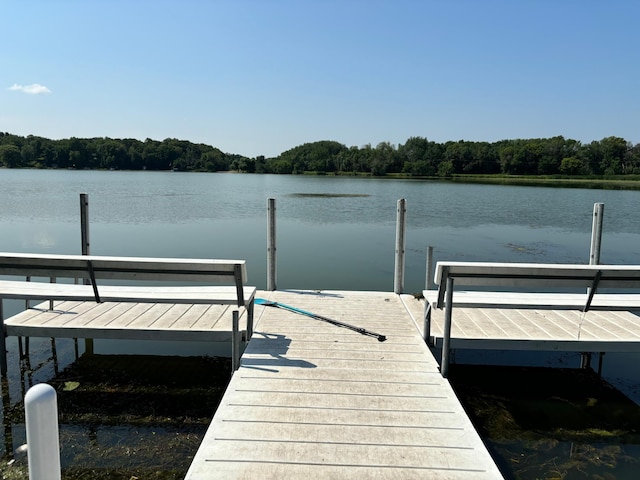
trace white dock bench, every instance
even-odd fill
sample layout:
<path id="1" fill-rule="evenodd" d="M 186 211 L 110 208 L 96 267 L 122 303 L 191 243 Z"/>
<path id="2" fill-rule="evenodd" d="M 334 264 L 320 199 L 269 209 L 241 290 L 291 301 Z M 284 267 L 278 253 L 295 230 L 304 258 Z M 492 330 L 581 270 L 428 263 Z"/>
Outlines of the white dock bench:
<path id="1" fill-rule="evenodd" d="M 245 260 L 187 259 L 0 253 L 0 276 L 11 280 L 0 280 L 0 322 L 4 333 L 0 347 L 1 374 L 6 375 L 6 336 L 84 338 L 118 338 L 160 340 L 214 340 L 221 332 L 213 327 L 223 318 L 231 319 L 227 309 L 233 309 L 237 317 L 246 316 L 247 339 L 252 335 L 255 287 L 248 287 Z M 40 300 L 45 302 L 5 320 L 2 311 L 2 299 Z M 60 279 L 83 283 L 58 283 Z"/>
<path id="2" fill-rule="evenodd" d="M 519 327 L 512 319 L 519 315 L 520 321 L 529 315 L 522 310 L 541 310 L 550 312 L 545 318 L 555 317 L 553 322 L 564 320 L 556 311 L 573 311 L 583 318 L 587 311 L 618 312 L 613 318 L 613 322 L 626 322 L 625 327 L 629 333 L 622 343 L 636 343 L 640 348 L 640 322 L 635 321 L 636 316 L 628 313 L 629 310 L 640 309 L 640 266 L 627 265 L 532 264 L 528 263 L 452 262 L 437 262 L 434 282 L 439 285 L 438 291 L 425 290 L 424 337 L 426 341 L 431 342 L 431 317 L 434 308 L 445 309 L 442 337 L 442 351 L 441 374 L 447 375 L 451 342 L 452 312 L 454 307 L 464 310 L 466 316 L 473 316 L 472 309 L 490 309 L 492 314 L 497 317 L 506 310 L 518 312 L 507 320 L 516 330 L 520 327 L 519 338 L 521 343 L 531 338 L 523 333 L 526 326 Z M 458 286 L 493 288 L 508 288 L 510 291 L 480 291 L 454 290 L 454 283 Z M 568 340 L 562 333 L 556 340 L 566 344 L 577 339 Z M 498 326 L 494 324 L 486 330 L 504 330 L 504 325 Z M 610 293 L 631 290 L 635 293 Z M 573 289 L 569 294 L 559 289 Z M 489 338 L 492 333 L 481 333 Z"/>

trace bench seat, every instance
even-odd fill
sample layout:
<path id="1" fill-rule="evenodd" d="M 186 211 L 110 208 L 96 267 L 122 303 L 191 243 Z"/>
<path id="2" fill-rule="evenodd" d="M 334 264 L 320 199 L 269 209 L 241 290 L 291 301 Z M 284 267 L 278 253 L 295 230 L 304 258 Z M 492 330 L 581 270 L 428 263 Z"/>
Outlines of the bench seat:
<path id="1" fill-rule="evenodd" d="M 0 281 L 0 319 L 3 336 L 0 346 L 1 374 L 7 375 L 5 336 L 35 336 L 75 338 L 109 338 L 163 340 L 220 340 L 231 338 L 232 331 L 239 332 L 239 318 L 246 318 L 246 339 L 250 339 L 253 329 L 253 318 L 256 287 L 248 286 L 245 260 L 237 260 L 90 256 L 12 253 L 0 253 L 0 277 L 7 278 Z M 19 299 L 44 302 L 8 319 L 3 319 L 2 299 Z M 232 351 L 237 343 L 237 334 L 232 343 Z"/>
<path id="2" fill-rule="evenodd" d="M 453 306 L 472 308 L 519 308 L 580 309 L 584 308 L 587 300 L 587 294 L 538 292 L 517 292 L 477 291 L 457 290 L 453 298 Z M 595 293 L 590 305 L 590 310 L 621 310 L 640 309 L 640 294 L 629 294 Z M 430 303 L 432 308 L 437 308 L 438 290 L 424 290 L 423 295 L 426 302 Z"/>
<path id="3" fill-rule="evenodd" d="M 564 339 L 565 331 L 557 339 L 559 344 L 563 342 L 567 345 L 581 341 L 582 328 L 588 313 L 594 311 L 612 315 L 616 312 L 623 314 L 627 323 L 633 331 L 637 330 L 637 317 L 629 312 L 640 309 L 640 265 L 536 264 L 530 263 L 458 262 L 444 261 L 436 264 L 435 281 L 439 290 L 424 290 L 424 340 L 431 343 L 431 319 L 434 309 L 444 309 L 441 372 L 446 378 L 448 369 L 453 317 L 451 312 L 455 309 L 465 310 L 461 314 L 471 320 L 482 338 L 490 340 L 505 336 L 505 328 L 520 329 L 521 341 L 541 340 L 528 335 L 539 326 L 529 321 L 538 315 L 540 322 L 547 321 L 553 312 L 554 322 L 569 322 L 568 315 L 557 315 L 558 312 L 572 311 L 575 325 L 567 330 L 577 327 L 576 334 Z M 474 319 L 491 316 L 503 318 L 487 326 L 487 331 L 483 330 Z M 509 333 L 509 342 L 521 342 Z M 638 343 L 637 337 L 630 335 L 630 342 Z M 469 287 L 473 290 L 454 289 L 459 286 Z M 509 310 L 518 315 L 502 315 Z M 599 340 L 596 336 L 591 343 L 596 346 Z M 527 326 L 523 326 L 523 318 L 530 322 Z M 484 312 L 476 316 L 473 309 Z M 482 292 L 474 289 L 488 289 Z M 568 290 L 576 293 L 563 293 Z M 616 328 L 614 321 L 611 329 Z"/>
<path id="4" fill-rule="evenodd" d="M 127 338 L 132 340 L 228 342 L 232 340 L 232 315 L 233 305 L 205 304 L 107 302 L 99 303 L 88 301 L 56 301 L 51 310 L 49 302 L 43 302 L 13 316 L 5 321 L 5 328 L 8 336 L 30 337 L 113 339 Z M 246 328 L 240 330 L 240 334 L 246 337 Z"/>

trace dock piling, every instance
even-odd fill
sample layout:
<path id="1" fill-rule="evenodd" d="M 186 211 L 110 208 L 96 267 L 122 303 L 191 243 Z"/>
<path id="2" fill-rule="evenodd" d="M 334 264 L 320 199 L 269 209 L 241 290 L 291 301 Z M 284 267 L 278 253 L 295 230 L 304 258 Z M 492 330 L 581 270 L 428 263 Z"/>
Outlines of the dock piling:
<path id="1" fill-rule="evenodd" d="M 406 199 L 399 199 L 397 203 L 396 243 L 395 256 L 394 293 L 399 294 L 403 293 L 404 289 L 405 250 L 406 212 Z"/>
<path id="2" fill-rule="evenodd" d="M 80 193 L 80 209 L 81 231 L 81 247 L 82 255 L 90 255 L 89 229 L 88 198 L 88 194 L 84 193 Z"/>
<path id="3" fill-rule="evenodd" d="M 267 290 L 272 291 L 276 291 L 276 223 L 276 207 L 274 198 L 268 198 L 268 211 L 267 234 Z"/>
<path id="4" fill-rule="evenodd" d="M 426 277 L 425 286 L 427 290 L 431 290 L 433 287 L 433 256 L 434 246 L 427 246 L 426 269 Z"/>
<path id="5" fill-rule="evenodd" d="M 592 231 L 589 264 L 594 265 L 600 264 L 600 257 L 603 223 L 604 203 L 594 203 Z"/>

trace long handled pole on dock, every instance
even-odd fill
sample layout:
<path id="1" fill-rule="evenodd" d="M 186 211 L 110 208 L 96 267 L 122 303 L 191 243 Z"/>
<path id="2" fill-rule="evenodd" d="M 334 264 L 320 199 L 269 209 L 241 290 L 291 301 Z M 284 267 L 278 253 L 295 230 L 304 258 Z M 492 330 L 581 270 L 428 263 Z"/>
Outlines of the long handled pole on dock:
<path id="1" fill-rule="evenodd" d="M 269 301 L 264 299 L 256 298 L 254 303 L 257 305 L 272 306 L 307 316 L 312 318 L 355 331 L 363 335 L 375 337 L 381 342 L 386 341 L 386 336 L 346 323 L 342 322 L 291 306 L 277 302 Z"/>

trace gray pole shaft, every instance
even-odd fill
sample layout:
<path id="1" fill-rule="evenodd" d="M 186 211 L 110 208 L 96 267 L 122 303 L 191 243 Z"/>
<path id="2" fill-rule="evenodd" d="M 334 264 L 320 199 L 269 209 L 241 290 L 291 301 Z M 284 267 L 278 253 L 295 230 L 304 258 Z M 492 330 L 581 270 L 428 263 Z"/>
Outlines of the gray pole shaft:
<path id="1" fill-rule="evenodd" d="M 403 293 L 404 289 L 405 250 L 406 211 L 406 199 L 400 199 L 397 203 L 396 243 L 395 256 L 394 293 L 398 294 Z"/>
<path id="2" fill-rule="evenodd" d="M 603 224 L 604 204 L 602 203 L 594 203 L 592 231 L 590 251 L 589 264 L 594 265 L 600 264 L 600 255 Z"/>
<path id="3" fill-rule="evenodd" d="M 276 266 L 276 208 L 275 199 L 269 197 L 268 204 L 267 245 L 267 290 L 271 291 L 275 291 L 277 287 L 276 284 L 276 277 L 277 273 Z"/>
<path id="4" fill-rule="evenodd" d="M 231 347 L 232 367 L 232 375 L 239 368 L 240 358 L 241 354 L 240 353 L 239 313 L 236 309 L 232 313 L 232 343 Z"/>
<path id="5" fill-rule="evenodd" d="M 0 375 L 4 378 L 7 374 L 7 360 L 6 341 L 6 337 L 4 333 L 4 320 L 3 305 L 3 301 L 0 297 L 0 336 L 1 334 L 0 343 Z"/>
<path id="6" fill-rule="evenodd" d="M 433 286 L 433 274 L 432 276 L 433 268 L 433 251 L 434 249 L 432 245 L 427 247 L 426 270 L 426 278 L 425 285 L 427 290 L 431 290 Z"/>
<path id="7" fill-rule="evenodd" d="M 81 247 L 82 255 L 90 255 L 89 227 L 88 206 L 88 195 L 85 193 L 80 193 L 80 206 L 81 228 Z"/>
<path id="8" fill-rule="evenodd" d="M 441 373 L 444 378 L 447 378 L 449 367 L 450 343 L 452 320 L 452 309 L 453 305 L 452 301 L 453 293 L 453 278 L 449 277 L 447 278 L 446 289 L 445 312 L 443 340 L 441 366 Z"/>

